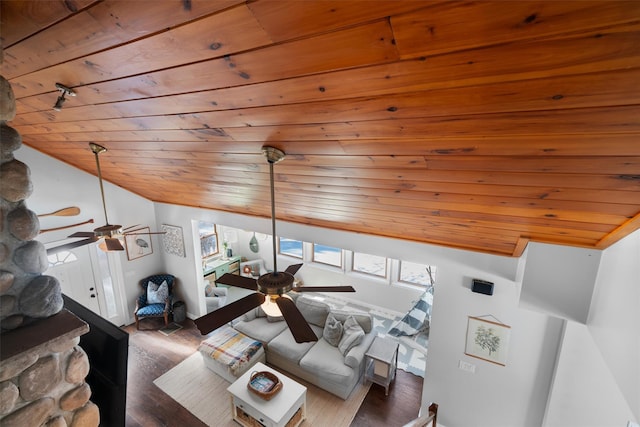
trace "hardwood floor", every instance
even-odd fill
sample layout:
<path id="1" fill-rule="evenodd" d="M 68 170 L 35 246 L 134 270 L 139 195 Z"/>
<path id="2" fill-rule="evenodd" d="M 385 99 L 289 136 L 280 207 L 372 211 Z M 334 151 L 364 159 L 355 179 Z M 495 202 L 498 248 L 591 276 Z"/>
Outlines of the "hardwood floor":
<path id="1" fill-rule="evenodd" d="M 140 323 L 141 331 L 136 330 L 135 324 L 122 328 L 129 333 L 129 351 L 126 424 L 129 427 L 153 427 L 157 426 L 204 427 L 205 425 L 180 405 L 157 388 L 153 383 L 155 379 L 195 352 L 203 337 L 189 318 L 183 322 L 183 328 L 167 337 L 157 331 L 163 324 L 162 319 L 146 319 Z M 384 388 L 373 383 L 351 426 L 356 427 L 389 427 L 400 426 L 417 417 L 420 404 L 423 379 L 398 369 L 396 379 L 389 389 L 389 396 L 385 396 Z"/>

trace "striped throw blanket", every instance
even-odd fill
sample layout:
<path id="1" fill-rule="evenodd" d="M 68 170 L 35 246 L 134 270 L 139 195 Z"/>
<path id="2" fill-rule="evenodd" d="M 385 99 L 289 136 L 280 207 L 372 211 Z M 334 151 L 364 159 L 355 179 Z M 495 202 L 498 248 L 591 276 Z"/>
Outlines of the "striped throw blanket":
<path id="1" fill-rule="evenodd" d="M 262 347 L 261 343 L 250 338 L 236 331 L 230 327 L 226 326 L 219 329 L 210 337 L 201 343 L 198 350 L 205 355 L 210 357 L 219 363 L 228 367 L 232 374 L 236 374 L 253 356 Z"/>

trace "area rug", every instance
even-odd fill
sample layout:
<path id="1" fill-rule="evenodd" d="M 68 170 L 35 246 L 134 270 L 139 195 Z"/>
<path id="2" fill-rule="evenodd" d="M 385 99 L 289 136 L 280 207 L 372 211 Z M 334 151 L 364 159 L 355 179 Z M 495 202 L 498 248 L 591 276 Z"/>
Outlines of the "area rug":
<path id="1" fill-rule="evenodd" d="M 238 425 L 232 420 L 231 413 L 230 396 L 226 389 L 231 384 L 205 367 L 200 354 L 196 352 L 176 366 L 155 380 L 154 384 L 203 422 L 210 426 L 232 427 Z M 307 387 L 307 418 L 302 426 L 315 426 L 348 427 L 353 420 L 369 389 L 370 385 L 358 384 L 347 400 L 343 400 L 317 387 L 293 376 L 294 379 Z"/>
<path id="2" fill-rule="evenodd" d="M 181 325 L 174 322 L 173 322 L 159 330 L 163 335 L 168 336 L 172 334 L 178 330 L 182 329 Z"/>
<path id="3" fill-rule="evenodd" d="M 399 317 L 387 317 L 386 313 L 379 313 L 375 311 L 371 313 L 374 319 L 374 330 L 381 336 L 385 336 L 399 342 L 398 357 L 398 368 L 405 371 L 424 378 L 425 374 L 427 349 L 426 344 L 428 341 L 428 335 L 424 333 L 418 334 L 420 336 L 408 337 L 407 336 L 395 337 L 387 334 L 392 325 L 398 321 Z"/>

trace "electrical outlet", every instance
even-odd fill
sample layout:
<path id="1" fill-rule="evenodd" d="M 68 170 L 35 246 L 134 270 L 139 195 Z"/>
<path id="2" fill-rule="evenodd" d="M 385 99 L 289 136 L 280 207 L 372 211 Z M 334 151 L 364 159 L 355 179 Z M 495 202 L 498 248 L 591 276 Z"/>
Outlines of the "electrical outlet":
<path id="1" fill-rule="evenodd" d="M 459 369 L 471 373 L 475 373 L 475 365 L 464 361 L 463 360 L 459 360 Z"/>

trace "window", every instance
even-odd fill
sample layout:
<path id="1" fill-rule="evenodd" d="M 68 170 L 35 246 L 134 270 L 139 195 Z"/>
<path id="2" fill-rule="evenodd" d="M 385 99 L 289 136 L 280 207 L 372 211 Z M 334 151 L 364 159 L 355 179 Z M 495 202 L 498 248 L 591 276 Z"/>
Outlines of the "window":
<path id="1" fill-rule="evenodd" d="M 68 251 L 61 251 L 48 256 L 49 267 L 53 267 L 59 265 L 72 262 L 77 261 L 77 257 L 72 253 Z"/>
<path id="2" fill-rule="evenodd" d="M 218 247 L 216 227 L 215 224 L 203 222 L 199 222 L 199 233 L 201 245 L 201 253 L 202 258 L 206 258 L 218 253 Z"/>
<path id="3" fill-rule="evenodd" d="M 279 238 L 279 253 L 281 254 L 290 256 L 302 259 L 303 257 L 303 243 L 302 241 L 285 238 Z"/>
<path id="4" fill-rule="evenodd" d="M 354 252 L 353 257 L 352 270 L 355 271 L 385 278 L 387 277 L 387 258 L 380 256 L 356 252 Z"/>
<path id="5" fill-rule="evenodd" d="M 432 286 L 435 281 L 435 277 L 436 267 L 425 264 L 413 263 L 404 261 L 400 261 L 400 276 L 399 280 L 402 282 L 428 287 Z"/>
<path id="6" fill-rule="evenodd" d="M 331 265 L 338 267 L 342 267 L 342 249 L 314 243 L 313 246 L 313 261 L 316 262 Z"/>

